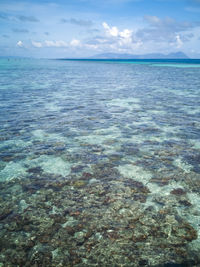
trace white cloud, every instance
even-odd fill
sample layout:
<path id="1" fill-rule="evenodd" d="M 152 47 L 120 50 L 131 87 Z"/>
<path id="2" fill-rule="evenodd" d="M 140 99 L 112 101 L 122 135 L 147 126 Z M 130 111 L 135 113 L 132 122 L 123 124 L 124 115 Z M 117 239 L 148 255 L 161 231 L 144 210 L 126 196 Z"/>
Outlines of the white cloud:
<path id="1" fill-rule="evenodd" d="M 176 38 L 176 43 L 177 47 L 176 45 L 177 48 L 181 48 L 183 44 L 182 39 L 181 41 L 180 35 L 177 35 Z"/>
<path id="2" fill-rule="evenodd" d="M 144 17 L 144 18 L 148 23 L 156 25 L 154 24 L 160 24 L 161 22 L 160 18 L 159 18 L 156 16 L 151 16 L 147 15 L 145 16 Z"/>
<path id="3" fill-rule="evenodd" d="M 106 22 L 102 22 L 104 23 L 102 24 L 105 30 L 108 37 L 118 37 L 122 39 L 128 39 L 132 37 L 132 35 L 133 31 L 128 29 L 124 29 L 124 30 L 120 32 L 116 26 L 112 27 L 110 27 Z"/>
<path id="4" fill-rule="evenodd" d="M 45 40 L 47 41 L 42 42 L 44 43 L 40 42 L 32 41 L 32 45 L 37 48 L 48 47 L 68 47 L 68 45 L 65 41 L 59 40 L 61 41 L 51 41 Z"/>
<path id="5" fill-rule="evenodd" d="M 118 51 L 123 51 L 135 49 L 137 47 L 141 45 L 141 42 L 136 42 L 138 41 L 133 42 L 133 31 L 129 29 L 125 29 L 121 31 L 115 26 L 114 27 L 110 27 L 106 22 L 103 22 L 103 27 L 105 30 L 107 39 L 107 43 L 111 43 L 109 45 L 110 49 L 114 49 Z M 105 44 L 105 41 L 104 42 Z"/>
<path id="6" fill-rule="evenodd" d="M 23 47 L 23 42 L 22 41 L 18 41 L 16 45 L 16 46 L 21 47 Z"/>
<path id="7" fill-rule="evenodd" d="M 110 36 L 117 37 L 119 34 L 118 28 L 116 27 L 109 27 L 109 26 L 106 22 L 102 22 L 104 23 L 102 24 L 104 28 L 105 29 L 108 36 Z"/>
<path id="8" fill-rule="evenodd" d="M 143 44 L 143 42 L 134 37 L 133 30 L 129 29 L 125 29 L 121 30 L 117 27 L 108 25 L 108 23 L 104 22 L 102 24 L 104 30 L 104 34 L 91 38 L 87 40 L 83 43 L 79 41 L 73 40 L 72 39 L 71 45 L 77 48 L 80 47 L 83 49 L 90 50 L 95 50 L 99 52 L 104 52 L 109 51 L 123 53 L 131 53 L 135 52 L 140 49 Z"/>
<path id="9" fill-rule="evenodd" d="M 128 29 L 125 29 L 125 30 L 119 33 L 119 35 L 123 38 L 131 38 L 132 34 L 132 31 Z"/>
<path id="10" fill-rule="evenodd" d="M 61 41 L 47 41 L 47 40 L 43 43 L 45 43 L 45 46 L 50 47 L 67 47 L 68 45 L 65 41 L 59 40 Z"/>
<path id="11" fill-rule="evenodd" d="M 74 47 L 78 47 L 82 45 L 81 44 L 80 40 L 74 39 L 70 42 L 70 45 Z"/>
<path id="12" fill-rule="evenodd" d="M 91 50 L 98 50 L 99 48 L 99 46 L 97 45 L 89 44 L 85 44 L 85 48 Z"/>
<path id="13" fill-rule="evenodd" d="M 178 21 L 172 18 L 168 17 L 160 18 L 156 16 L 145 16 L 144 21 L 148 24 L 144 28 L 138 29 L 135 35 L 136 40 L 139 40 L 144 43 L 144 47 L 149 51 L 163 52 L 165 53 L 169 52 L 169 49 L 184 49 L 187 47 L 187 43 L 191 42 L 192 38 L 196 35 L 195 31 L 199 28 L 200 24 L 199 22 L 186 21 L 186 20 L 182 21 Z"/>
<path id="14" fill-rule="evenodd" d="M 41 42 L 38 42 L 32 41 L 32 45 L 37 48 L 41 48 L 43 46 Z"/>
<path id="15" fill-rule="evenodd" d="M 102 25 L 104 32 L 103 34 L 94 37 L 87 40 L 86 43 L 81 43 L 81 48 L 84 49 L 90 50 L 94 49 L 98 51 L 103 52 L 107 51 L 111 52 L 132 53 L 130 54 L 139 53 L 145 53 L 160 52 L 165 53 L 169 51 L 170 48 L 172 50 L 181 48 L 185 49 L 187 42 L 191 41 L 191 37 L 192 38 L 198 34 L 193 32 L 200 27 L 200 22 L 182 21 L 178 21 L 170 17 L 160 18 L 156 16 L 144 16 L 144 21 L 147 25 L 136 29 L 121 29 L 116 26 L 110 26 L 107 22 L 103 22 Z"/>

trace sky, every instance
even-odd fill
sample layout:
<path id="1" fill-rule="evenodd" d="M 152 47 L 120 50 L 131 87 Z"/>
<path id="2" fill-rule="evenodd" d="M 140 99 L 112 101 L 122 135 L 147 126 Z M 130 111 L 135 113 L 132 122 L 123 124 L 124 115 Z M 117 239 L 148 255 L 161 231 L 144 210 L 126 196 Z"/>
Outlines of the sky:
<path id="1" fill-rule="evenodd" d="M 110 52 L 115 53 L 141 54 L 156 53 L 169 54 L 167 53 L 182 51 L 192 58 L 200 58 L 200 0 L 51 0 L 0 0 L 0 56 L 16 56 L 45 58 L 89 57 L 97 54 Z"/>

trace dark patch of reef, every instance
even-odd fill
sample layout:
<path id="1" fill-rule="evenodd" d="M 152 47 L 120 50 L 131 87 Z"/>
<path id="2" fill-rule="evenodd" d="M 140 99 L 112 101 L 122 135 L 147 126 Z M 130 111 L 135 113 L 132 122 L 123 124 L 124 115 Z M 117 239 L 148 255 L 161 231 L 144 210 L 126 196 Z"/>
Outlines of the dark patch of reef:
<path id="1" fill-rule="evenodd" d="M 162 267 L 173 266 L 200 266 L 200 256 L 191 249 L 189 244 L 198 238 L 197 230 L 192 227 L 176 210 L 177 205 L 187 210 L 192 205 L 187 197 L 186 191 L 180 188 L 173 189 L 167 197 L 163 196 L 154 196 L 155 206 L 147 203 L 148 198 L 153 195 L 148 186 L 135 180 L 122 177 L 112 164 L 100 164 L 93 165 L 90 172 L 84 172 L 81 165 L 72 168 L 72 176 L 66 177 L 44 173 L 41 167 L 28 168 L 26 179 L 14 180 L 0 183 L 0 189 L 1 193 L 0 202 L 0 267 L 37 267 L 108 266 L 158 266 Z M 118 161 L 118 156 L 114 155 L 113 159 Z M 81 171 L 81 175 L 75 175 Z"/>

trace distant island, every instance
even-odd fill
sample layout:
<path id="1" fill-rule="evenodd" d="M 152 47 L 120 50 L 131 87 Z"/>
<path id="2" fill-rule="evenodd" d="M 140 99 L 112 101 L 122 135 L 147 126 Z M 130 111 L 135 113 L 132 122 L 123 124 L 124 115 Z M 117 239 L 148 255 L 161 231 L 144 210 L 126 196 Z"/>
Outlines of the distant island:
<path id="1" fill-rule="evenodd" d="M 170 53 L 166 55 L 161 53 L 155 53 L 139 55 L 129 54 L 111 53 L 104 53 L 95 55 L 89 58 L 92 59 L 189 59 L 189 57 L 187 55 L 180 51 L 181 52 Z"/>

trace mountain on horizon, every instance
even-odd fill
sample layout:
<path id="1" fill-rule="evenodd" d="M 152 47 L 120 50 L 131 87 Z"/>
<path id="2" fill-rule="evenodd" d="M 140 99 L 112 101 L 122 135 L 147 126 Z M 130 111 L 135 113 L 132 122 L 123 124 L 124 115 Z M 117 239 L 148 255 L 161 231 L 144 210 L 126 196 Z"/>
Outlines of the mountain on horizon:
<path id="1" fill-rule="evenodd" d="M 155 53 L 139 55 L 128 54 L 110 53 L 104 53 L 95 55 L 89 58 L 94 59 L 189 59 L 189 57 L 184 53 L 180 51 L 178 52 L 170 53 L 166 55 L 166 54 L 159 53 Z"/>

